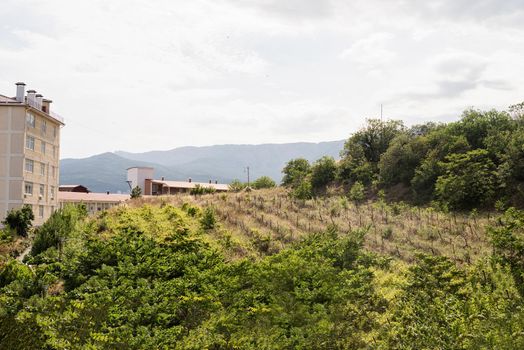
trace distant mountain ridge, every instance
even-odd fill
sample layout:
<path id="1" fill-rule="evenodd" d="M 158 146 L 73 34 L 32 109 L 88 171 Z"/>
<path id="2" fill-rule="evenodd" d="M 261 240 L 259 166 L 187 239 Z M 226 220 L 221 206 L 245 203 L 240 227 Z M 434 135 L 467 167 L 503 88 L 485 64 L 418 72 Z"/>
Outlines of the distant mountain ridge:
<path id="1" fill-rule="evenodd" d="M 302 157 L 312 161 L 326 155 L 338 158 L 345 141 L 336 141 L 316 143 L 309 143 L 305 142 L 280 144 L 242 145 L 222 145 L 199 147 L 182 147 L 164 151 L 152 151 L 141 153 L 133 153 L 121 151 L 109 152 L 82 159 L 61 159 L 60 184 L 83 184 L 93 191 L 128 192 L 129 188 L 126 182 L 126 169 L 133 166 L 150 166 L 155 168 L 155 177 L 159 178 L 163 176 L 167 179 L 186 179 L 190 177 L 196 181 L 216 180 L 220 182 L 228 183 L 237 178 L 246 181 L 245 167 L 249 165 L 251 180 L 266 175 L 279 182 L 282 176 L 281 171 L 287 161 L 293 158 Z"/>

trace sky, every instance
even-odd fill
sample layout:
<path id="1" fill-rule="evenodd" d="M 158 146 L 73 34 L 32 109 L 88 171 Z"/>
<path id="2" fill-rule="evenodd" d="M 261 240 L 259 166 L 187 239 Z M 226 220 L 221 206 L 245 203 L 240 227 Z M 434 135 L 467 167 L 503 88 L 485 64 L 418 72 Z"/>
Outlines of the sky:
<path id="1" fill-rule="evenodd" d="M 409 125 L 430 121 L 454 121 L 468 108 L 502 109 L 524 100 L 524 0 L 365 0 L 97 0 L 83 1 L 61 0 L 0 0 L 0 94 L 15 96 L 15 82 L 21 81 L 53 101 L 52 110 L 65 118 L 66 126 L 62 129 L 61 158 L 79 158 L 109 151 L 121 150 L 136 152 L 218 144 L 248 144 L 343 140 L 364 125 L 366 118 L 379 117 L 382 103 L 385 118 L 403 120 Z"/>

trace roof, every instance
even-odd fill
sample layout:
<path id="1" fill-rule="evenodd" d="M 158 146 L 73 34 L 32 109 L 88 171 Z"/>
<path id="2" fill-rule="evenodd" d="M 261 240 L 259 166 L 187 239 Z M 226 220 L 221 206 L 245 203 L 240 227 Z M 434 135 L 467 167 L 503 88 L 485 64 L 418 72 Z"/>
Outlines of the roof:
<path id="1" fill-rule="evenodd" d="M 119 202 L 123 202 L 130 199 L 130 195 L 126 194 L 117 194 L 97 193 L 89 192 L 91 193 L 79 192 L 58 192 L 58 200 L 66 202 L 112 202 L 110 203 Z"/>
<path id="2" fill-rule="evenodd" d="M 36 111 L 47 118 L 52 120 L 53 121 L 57 122 L 62 125 L 65 125 L 63 118 L 57 114 L 52 111 L 48 112 L 45 112 L 38 108 L 36 108 L 30 104 L 17 102 L 16 98 L 14 98 L 8 97 L 0 94 L 0 105 L 5 104 L 17 106 L 25 106 L 30 107 L 32 111 Z M 52 100 L 48 100 L 46 101 L 50 101 Z"/>
<path id="3" fill-rule="evenodd" d="M 0 95 L 0 103 L 14 103 L 21 104 L 14 98 L 8 97 L 4 95 Z"/>
<path id="4" fill-rule="evenodd" d="M 153 167 L 145 166 L 133 166 L 128 168 L 125 170 L 135 169 L 133 168 L 142 169 L 154 169 Z"/>
<path id="5" fill-rule="evenodd" d="M 63 191 L 82 192 L 90 192 L 88 188 L 86 186 L 80 185 L 60 185 L 59 187 L 59 191 Z"/>
<path id="6" fill-rule="evenodd" d="M 152 183 L 161 184 L 168 187 L 173 188 L 181 188 L 190 189 L 194 188 L 198 185 L 205 188 L 213 188 L 216 190 L 221 190 L 225 191 L 229 190 L 229 185 L 225 184 L 205 183 L 200 182 L 178 181 L 155 180 L 152 180 Z"/>

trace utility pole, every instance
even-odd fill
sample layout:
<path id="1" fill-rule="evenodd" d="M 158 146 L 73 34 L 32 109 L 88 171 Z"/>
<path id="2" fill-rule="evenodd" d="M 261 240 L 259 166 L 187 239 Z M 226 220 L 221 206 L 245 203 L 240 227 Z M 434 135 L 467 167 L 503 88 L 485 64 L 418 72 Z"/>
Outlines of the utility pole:
<path id="1" fill-rule="evenodd" d="M 246 167 L 247 175 L 247 186 L 249 189 L 250 185 L 250 167 L 248 166 Z"/>

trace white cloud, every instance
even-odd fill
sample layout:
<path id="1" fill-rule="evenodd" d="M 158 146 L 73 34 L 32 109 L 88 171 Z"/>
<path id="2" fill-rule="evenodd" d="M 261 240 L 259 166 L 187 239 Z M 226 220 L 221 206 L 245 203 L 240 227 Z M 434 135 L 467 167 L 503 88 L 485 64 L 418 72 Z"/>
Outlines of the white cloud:
<path id="1" fill-rule="evenodd" d="M 503 107 L 521 100 L 524 93 L 524 64 L 523 5 L 520 0 L 499 1 L 439 0 L 434 2 L 359 0 L 349 2 L 342 0 L 193 0 L 122 0 L 81 2 L 64 0 L 4 0 L 0 14 L 0 94 L 14 94 L 14 82 L 21 80 L 55 101 L 53 108 L 67 118 L 62 141 L 63 156 L 82 156 L 115 149 L 134 151 L 171 148 L 176 146 L 224 143 L 318 141 L 343 138 L 363 124 L 364 117 L 378 115 L 382 102 L 388 117 L 409 119 L 432 118 L 447 120 L 469 106 Z"/>
<path id="2" fill-rule="evenodd" d="M 394 36 L 390 33 L 375 33 L 357 41 L 349 48 L 342 51 L 339 56 L 342 59 L 346 59 L 356 64 L 361 68 L 373 72 L 380 72 L 383 67 L 393 61 L 397 55 L 393 50 L 391 46 L 394 41 Z"/>

